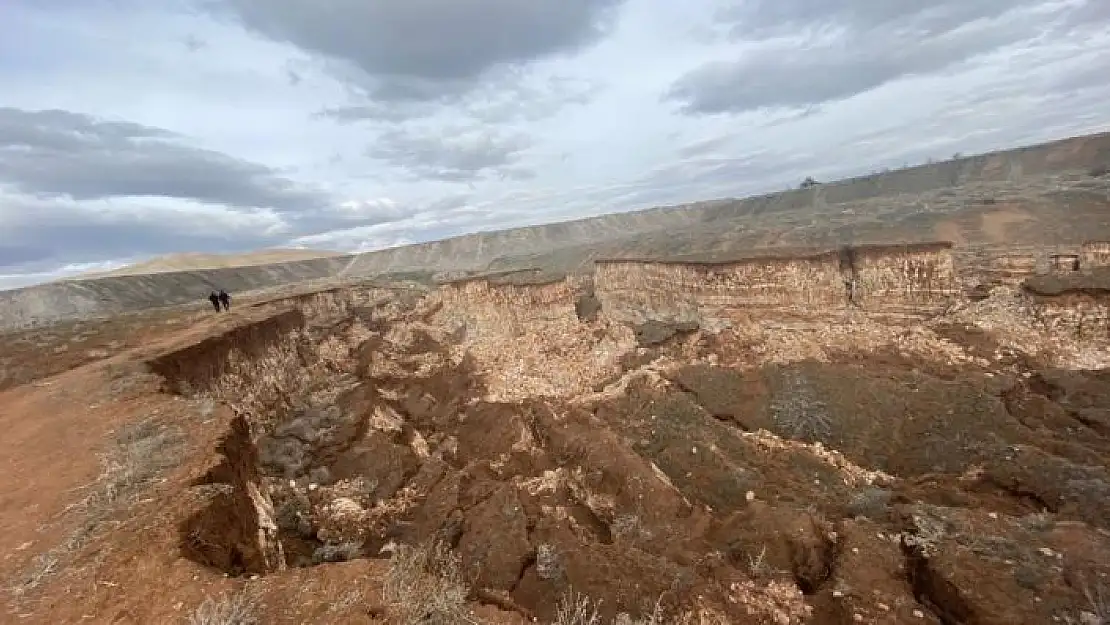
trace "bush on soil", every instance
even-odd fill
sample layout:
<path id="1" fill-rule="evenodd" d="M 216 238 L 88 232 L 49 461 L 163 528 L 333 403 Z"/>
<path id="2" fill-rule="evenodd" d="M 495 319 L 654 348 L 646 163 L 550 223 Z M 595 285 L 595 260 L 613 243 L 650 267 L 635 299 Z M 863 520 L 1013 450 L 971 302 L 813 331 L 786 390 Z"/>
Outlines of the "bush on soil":
<path id="1" fill-rule="evenodd" d="M 74 529 L 62 544 L 34 558 L 29 567 L 11 587 L 11 593 L 21 595 L 35 588 L 45 579 L 59 570 L 65 557 L 83 546 L 117 507 L 130 502 L 164 471 L 177 465 L 183 457 L 184 438 L 180 429 L 163 425 L 153 420 L 145 420 L 122 427 L 116 434 L 113 446 L 101 456 L 102 471 L 96 482 L 87 486 L 92 490 L 83 499 L 68 509 L 80 511 L 83 515 Z"/>
<path id="2" fill-rule="evenodd" d="M 327 562 L 343 562 L 355 559 L 360 556 L 362 548 L 360 544 L 355 542 L 345 542 L 337 544 L 326 544 L 319 547 L 314 551 L 312 558 L 313 564 L 319 564 Z"/>
<path id="3" fill-rule="evenodd" d="M 189 625 L 258 625 L 260 621 L 256 615 L 257 605 L 254 598 L 244 593 L 239 593 L 230 595 L 222 595 L 218 598 L 207 597 L 189 617 Z"/>
<path id="4" fill-rule="evenodd" d="M 116 435 L 116 446 L 101 459 L 104 467 L 100 480 L 99 494 L 106 504 L 113 504 L 131 497 L 163 471 L 177 465 L 182 458 L 183 446 L 183 434 L 179 429 L 168 427 L 151 420 L 147 420 L 123 427 Z"/>
<path id="5" fill-rule="evenodd" d="M 383 588 L 383 600 L 401 625 L 456 625 L 460 623 L 475 623 L 467 614 L 467 601 L 468 589 L 463 577 L 459 556 L 451 551 L 449 546 L 438 542 L 417 546 L 399 545 L 394 548 L 390 562 L 390 567 Z"/>
<path id="6" fill-rule="evenodd" d="M 553 625 L 602 625 L 603 621 L 599 613 L 601 602 L 591 600 L 588 596 L 573 592 L 565 594 L 561 598 Z M 665 625 L 669 622 L 664 619 L 661 599 L 655 603 L 650 613 L 638 619 L 634 619 L 623 613 L 618 614 L 612 621 L 612 625 Z M 684 620 L 672 622 L 676 625 L 687 622 Z"/>
<path id="7" fill-rule="evenodd" d="M 782 388 L 775 396 L 771 405 L 772 418 L 780 433 L 793 439 L 808 442 L 827 442 L 831 434 L 831 420 L 825 404 L 819 400 L 815 391 L 803 374 L 787 371 L 783 373 Z"/>

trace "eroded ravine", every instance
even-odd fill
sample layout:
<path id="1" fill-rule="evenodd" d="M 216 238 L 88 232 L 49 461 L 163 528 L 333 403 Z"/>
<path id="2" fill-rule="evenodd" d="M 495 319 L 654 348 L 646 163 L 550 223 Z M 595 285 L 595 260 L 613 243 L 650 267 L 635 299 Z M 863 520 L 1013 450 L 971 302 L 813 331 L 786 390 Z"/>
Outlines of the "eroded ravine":
<path id="1" fill-rule="evenodd" d="M 761 312 L 696 292 L 676 308 L 656 310 L 582 281 L 511 284 L 477 279 L 418 296 L 349 288 L 300 299 L 285 312 L 151 361 L 171 392 L 209 395 L 236 412 L 212 470 L 198 484 L 209 502 L 181 524 L 181 549 L 188 557 L 230 574 L 260 574 L 347 559 L 389 557 L 394 545 L 442 541 L 458 554 L 475 598 L 492 598 L 549 621 L 560 598 L 572 589 L 600 600 L 605 615 L 645 613 L 660 599 L 669 610 L 715 615 L 719 622 L 817 623 L 882 622 L 1004 623 L 1006 614 L 1044 617 L 1081 613 L 1082 594 L 1067 580 L 1107 572 L 1091 555 L 1109 549 L 1107 497 L 1107 443 L 1097 401 L 1110 382 L 1102 373 L 1032 371 L 1038 355 L 1006 360 L 987 357 L 918 319 L 910 326 L 875 320 L 862 313 Z M 1003 581 L 981 591 L 973 581 L 977 574 Z M 1038 556 L 1038 548 L 1070 555 L 1063 562 Z"/>

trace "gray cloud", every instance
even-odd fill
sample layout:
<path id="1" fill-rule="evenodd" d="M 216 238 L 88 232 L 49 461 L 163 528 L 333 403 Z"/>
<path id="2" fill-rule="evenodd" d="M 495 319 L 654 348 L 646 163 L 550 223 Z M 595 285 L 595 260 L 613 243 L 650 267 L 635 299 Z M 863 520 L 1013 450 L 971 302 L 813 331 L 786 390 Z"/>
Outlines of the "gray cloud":
<path id="1" fill-rule="evenodd" d="M 746 0 L 727 7 L 720 12 L 721 19 L 732 24 L 731 33 L 736 38 L 749 39 L 793 34 L 804 28 L 843 28 L 853 32 L 873 34 L 876 30 L 915 31 L 930 37 L 949 32 L 973 20 L 996 16 L 1022 4 L 1031 4 L 1026 0 L 978 0 L 971 2 L 956 0 L 942 0 L 926 3 L 898 0 Z"/>
<path id="2" fill-rule="evenodd" d="M 1032 40 L 1050 30 L 1084 27 L 1075 20 L 1080 13 L 1090 20 L 1100 13 L 1089 6 L 1056 3 L 1045 0 L 985 0 L 974 2 L 958 0 L 924 3 L 892 2 L 885 0 L 752 0 L 732 6 L 720 16 L 731 23 L 730 38 L 742 46 L 734 60 L 711 62 L 688 73 L 675 82 L 665 97 L 680 103 L 683 112 L 694 114 L 740 112 L 765 108 L 799 108 L 850 97 L 907 76 L 932 74 L 1015 43 Z"/>
<path id="3" fill-rule="evenodd" d="M 217 252 L 271 246 L 285 240 L 279 221 L 271 213 L 212 210 L 208 214 L 191 211 L 105 205 L 92 206 L 82 203 L 0 194 L 0 230 L 21 244 L 15 248 L 0 248 L 0 269 L 16 267 L 24 271 L 39 271 L 59 264 L 87 262 L 181 251 Z"/>
<path id="4" fill-rule="evenodd" d="M 528 78 L 521 69 L 500 71 L 497 76 L 489 76 L 484 82 L 472 85 L 465 93 L 428 93 L 429 99 L 414 99 L 401 102 L 388 100 L 368 100 L 360 97 L 357 104 L 327 108 L 319 112 L 319 116 L 333 119 L 341 123 L 350 123 L 371 120 L 377 122 L 395 123 L 430 117 L 448 107 L 453 113 L 468 115 L 480 123 L 528 122 L 538 121 L 551 116 L 567 106 L 586 104 L 603 91 L 604 86 L 594 81 L 554 76 L 536 84 L 529 84 Z"/>
<path id="5" fill-rule="evenodd" d="M 186 146 L 170 132 L 127 122 L 99 120 L 88 116 L 60 110 L 31 111 L 4 107 L 0 109 L 0 183 L 25 193 L 85 200 L 132 196 L 159 196 L 246 208 L 266 207 L 281 211 L 322 210 L 334 201 L 328 194 L 303 188 L 270 168 L 213 151 Z"/>
<path id="6" fill-rule="evenodd" d="M 405 218 L 407 212 L 390 201 L 342 201 L 328 193 L 299 185 L 272 168 L 217 152 L 187 146 L 180 136 L 165 130 L 123 121 L 104 120 L 63 110 L 28 110 L 0 107 L 0 229 L 6 241 L 0 248 L 0 266 L 31 272 L 40 271 L 48 263 L 79 263 L 180 251 L 227 252 L 279 245 L 291 238 L 354 224 L 377 224 Z"/>
<path id="7" fill-rule="evenodd" d="M 463 133 L 440 130 L 433 131 L 393 129 L 383 133 L 368 150 L 368 156 L 409 171 L 415 177 L 451 182 L 464 182 L 493 176 L 519 178 L 528 177 L 529 172 L 519 165 L 520 153 L 530 145 L 530 140 L 523 135 L 502 133 L 488 129 Z"/>
<path id="8" fill-rule="evenodd" d="M 0 245 L 0 268 L 31 263 L 48 259 L 50 256 L 50 251 L 42 248 L 25 245 Z"/>
<path id="9" fill-rule="evenodd" d="M 349 63 L 370 80 L 366 85 L 376 100 L 427 100 L 466 90 L 493 68 L 517 64 L 576 50 L 597 40 L 607 29 L 620 0 L 411 0 L 404 2 L 334 0 L 324 9 L 314 0 L 206 0 L 208 9 L 236 17 L 244 26 L 274 40 L 285 41 L 329 59 Z"/>

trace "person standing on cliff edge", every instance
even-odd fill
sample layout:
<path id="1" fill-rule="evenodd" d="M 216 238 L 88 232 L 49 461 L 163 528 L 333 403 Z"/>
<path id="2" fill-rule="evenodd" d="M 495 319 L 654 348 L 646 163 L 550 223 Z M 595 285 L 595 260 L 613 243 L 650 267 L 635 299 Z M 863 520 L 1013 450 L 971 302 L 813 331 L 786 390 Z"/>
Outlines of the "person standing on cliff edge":
<path id="1" fill-rule="evenodd" d="M 218 295 L 219 302 L 222 303 L 224 311 L 229 311 L 230 305 L 230 296 L 225 290 L 221 289 Z"/>
<path id="2" fill-rule="evenodd" d="M 220 306 L 221 302 L 219 296 L 216 291 L 212 291 L 208 298 L 212 304 L 216 312 L 220 312 Z"/>

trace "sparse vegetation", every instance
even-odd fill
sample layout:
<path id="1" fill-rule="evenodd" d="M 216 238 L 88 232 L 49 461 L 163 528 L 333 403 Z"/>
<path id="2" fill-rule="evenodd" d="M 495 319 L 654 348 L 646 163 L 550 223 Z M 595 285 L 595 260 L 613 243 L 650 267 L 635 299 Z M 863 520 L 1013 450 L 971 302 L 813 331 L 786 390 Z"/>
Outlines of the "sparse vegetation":
<path id="1" fill-rule="evenodd" d="M 177 465 L 182 458 L 184 438 L 179 428 L 163 425 L 151 419 L 122 427 L 115 436 L 115 445 L 101 459 L 103 469 L 86 506 L 103 509 L 132 498 L 162 472 Z"/>
<path id="2" fill-rule="evenodd" d="M 1097 583 L 1093 588 L 1085 580 L 1082 584 L 1082 591 L 1087 602 L 1087 613 L 1094 617 L 1092 621 L 1098 625 L 1110 625 L 1110 592 L 1107 591 L 1101 582 Z"/>
<path id="3" fill-rule="evenodd" d="M 554 625 L 600 625 L 601 619 L 599 612 L 600 602 L 594 602 L 587 596 L 572 591 L 563 596 L 557 609 Z"/>
<path id="4" fill-rule="evenodd" d="M 890 490 L 874 487 L 867 487 L 853 494 L 847 506 L 847 514 L 851 517 L 865 517 L 875 520 L 881 520 L 886 517 L 892 494 Z"/>
<path id="5" fill-rule="evenodd" d="M 82 499 L 68 507 L 66 511 L 78 511 L 82 517 L 63 543 L 45 553 L 36 556 L 27 570 L 9 589 L 15 595 L 21 595 L 39 586 L 42 581 L 62 567 L 66 557 L 85 545 L 114 511 L 121 505 L 133 501 L 135 497 L 165 470 L 179 464 L 183 453 L 183 434 L 177 427 L 169 427 L 149 419 L 122 427 L 116 434 L 113 445 L 101 457 L 102 472 L 97 480 L 85 487 L 88 492 Z"/>
<path id="6" fill-rule="evenodd" d="M 811 177 L 806 177 L 799 186 L 800 189 L 805 189 L 820 185 L 815 179 Z"/>
<path id="7" fill-rule="evenodd" d="M 783 374 L 783 382 L 770 405 L 772 418 L 780 434 L 799 440 L 807 442 L 827 441 L 831 434 L 831 420 L 826 405 L 819 398 L 802 373 L 788 372 Z"/>
<path id="8" fill-rule="evenodd" d="M 10 586 L 9 591 L 14 596 L 20 596 L 38 587 L 42 581 L 55 572 L 59 561 L 56 549 L 34 557 L 31 564 L 17 581 Z"/>
<path id="9" fill-rule="evenodd" d="M 602 625 L 603 621 L 599 612 L 601 601 L 593 601 L 587 596 L 573 591 L 564 594 L 559 603 L 553 625 Z M 620 614 L 612 621 L 612 625 L 663 625 L 667 622 L 664 617 L 661 597 L 655 603 L 650 612 L 638 619 L 634 619 L 625 614 Z"/>
<path id="10" fill-rule="evenodd" d="M 1100 581 L 1093 588 L 1085 578 L 1080 577 L 1079 584 L 1079 589 L 1083 596 L 1086 603 L 1077 613 L 1069 614 L 1060 617 L 1063 623 L 1067 625 L 1110 625 L 1110 594 Z"/>
<path id="11" fill-rule="evenodd" d="M 249 593 L 242 592 L 229 595 L 222 595 L 218 598 L 207 597 L 189 617 L 188 625 L 259 625 L 257 610 L 258 606 L 256 601 Z"/>
<path id="12" fill-rule="evenodd" d="M 455 625 L 459 623 L 478 623 L 467 614 L 466 603 L 468 589 L 463 577 L 459 557 L 440 541 L 418 546 L 399 545 L 394 548 L 390 562 L 390 567 L 383 588 L 383 600 L 391 613 L 401 625 Z"/>
<path id="13" fill-rule="evenodd" d="M 314 551 L 312 558 L 314 564 L 320 564 L 326 562 L 344 562 L 358 558 L 361 553 L 362 548 L 360 544 L 355 542 L 345 542 L 336 544 L 326 544 L 319 547 Z"/>
<path id="14" fill-rule="evenodd" d="M 756 577 L 760 577 L 767 573 L 768 569 L 766 561 L 766 545 L 762 545 L 759 554 L 747 554 L 748 566 L 749 572 Z"/>

